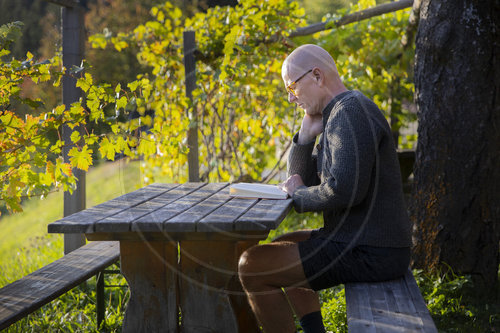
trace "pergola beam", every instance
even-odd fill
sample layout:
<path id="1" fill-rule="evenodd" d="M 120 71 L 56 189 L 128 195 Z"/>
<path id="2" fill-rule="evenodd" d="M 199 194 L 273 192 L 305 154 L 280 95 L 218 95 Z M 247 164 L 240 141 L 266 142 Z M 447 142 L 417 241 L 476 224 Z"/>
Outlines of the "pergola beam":
<path id="1" fill-rule="evenodd" d="M 69 8 L 73 8 L 81 5 L 79 0 L 46 0 L 44 1 L 48 2 L 65 7 Z"/>

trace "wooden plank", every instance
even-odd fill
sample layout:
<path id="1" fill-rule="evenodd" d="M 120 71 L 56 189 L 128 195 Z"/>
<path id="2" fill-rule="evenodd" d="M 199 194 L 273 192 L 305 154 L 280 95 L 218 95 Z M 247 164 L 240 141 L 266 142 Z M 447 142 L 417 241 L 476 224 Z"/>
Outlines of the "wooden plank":
<path id="1" fill-rule="evenodd" d="M 258 202 L 258 199 L 251 199 L 233 198 L 200 220 L 197 226 L 197 231 L 202 232 L 209 232 L 232 231 L 234 230 L 234 223 L 238 218 L 244 214 L 253 206 Z"/>
<path id="2" fill-rule="evenodd" d="M 186 232 L 195 231 L 198 215 L 192 215 L 193 220 L 189 220 L 187 216 L 180 219 L 176 219 L 176 216 L 182 213 L 204 201 L 227 186 L 228 186 L 228 183 L 211 183 L 197 190 L 167 206 L 165 210 L 166 215 L 170 215 L 171 217 L 163 223 L 163 231 L 168 232 Z"/>
<path id="3" fill-rule="evenodd" d="M 410 295 L 408 290 L 406 284 L 403 279 L 397 279 L 399 280 L 394 280 L 389 283 L 385 284 L 385 288 L 390 288 L 393 296 L 398 307 L 399 312 L 393 313 L 393 317 L 398 317 L 400 322 L 402 326 L 406 327 L 411 328 L 418 332 L 425 332 L 423 322 L 421 318 L 418 314 L 415 308 L 413 299 L 410 299 Z M 392 285 L 397 285 L 393 288 Z"/>
<path id="4" fill-rule="evenodd" d="M 111 205 L 116 205 L 120 206 L 132 207 L 141 203 L 145 202 L 170 190 L 180 185 L 176 184 L 169 184 L 155 183 L 147 186 L 125 194 L 113 199 L 106 202 L 106 204 Z"/>
<path id="5" fill-rule="evenodd" d="M 291 198 L 286 200 L 260 200 L 257 204 L 253 206 L 242 216 L 235 222 L 235 230 L 268 230 L 277 228 L 291 208 L 292 202 Z"/>
<path id="6" fill-rule="evenodd" d="M 397 305 L 393 301 L 391 305 L 390 299 L 394 300 L 389 293 L 388 295 L 384 287 L 386 283 L 368 283 L 364 285 L 369 291 L 369 302 L 375 327 L 377 332 L 396 333 L 401 332 L 403 326 L 398 317 L 392 315 L 392 312 L 398 312 Z M 389 308 L 392 304 L 396 308 Z"/>
<path id="7" fill-rule="evenodd" d="M 421 294 L 420 290 L 413 276 L 412 271 L 408 270 L 405 275 L 404 280 L 408 290 L 411 295 L 412 300 L 416 310 L 419 316 L 423 322 L 425 332 L 434 333 L 438 332 L 423 298 Z"/>
<path id="8" fill-rule="evenodd" d="M 54 262 L 0 289 L 0 330 L 5 328 L 73 288 L 113 263 L 119 258 L 119 246 L 118 242 L 92 242 L 68 254 Z"/>
<path id="9" fill-rule="evenodd" d="M 258 241 L 266 239 L 270 231 L 244 231 L 222 232 L 161 232 L 131 232 L 109 233 L 94 233 L 86 234 L 87 239 L 91 241 L 123 240 L 130 241 L 185 241 L 183 240 L 196 241 L 214 240 L 221 241 Z"/>
<path id="10" fill-rule="evenodd" d="M 352 283 L 346 284 L 345 288 L 347 312 L 348 332 L 354 332 L 377 333 L 374 323 L 373 317 L 369 301 L 369 294 L 368 289 L 361 284 Z"/>
<path id="11" fill-rule="evenodd" d="M 95 232 L 95 223 L 101 220 L 151 199 L 151 196 L 158 196 L 178 186 L 178 184 L 152 184 L 148 186 L 126 194 L 98 205 L 68 216 L 49 224 L 48 229 L 48 233 L 90 233 Z"/>
<path id="12" fill-rule="evenodd" d="M 205 183 L 186 183 L 153 199 L 153 201 L 163 203 L 162 207 L 148 214 L 143 216 L 132 222 L 132 231 L 155 232 L 163 231 L 163 222 L 184 210 L 190 208 L 190 203 L 186 204 L 182 207 L 176 202 L 177 209 L 169 205 L 173 203 L 206 185 Z"/>
<path id="13" fill-rule="evenodd" d="M 194 206 L 170 219 L 165 223 L 168 223 L 169 231 L 173 231 L 177 230 L 186 232 L 199 231 L 198 226 L 198 221 L 199 221 L 225 203 L 230 200 L 228 184 L 212 184 L 212 187 L 215 192 Z M 173 226 L 175 223 L 175 229 Z M 232 230 L 232 224 L 230 230 Z"/>
<path id="14" fill-rule="evenodd" d="M 226 290 L 231 281 L 237 278 L 237 242 L 213 242 L 185 241 L 180 243 L 180 261 L 181 273 L 179 277 L 179 303 L 182 315 L 181 320 L 181 331 L 186 333 L 209 332 L 238 332 L 238 322 L 232 307 L 231 300 Z"/>
<path id="15" fill-rule="evenodd" d="M 129 285 L 131 294 L 126 309 L 122 331 L 126 333 L 147 332 L 177 332 L 178 321 L 177 288 L 177 256 L 178 250 L 176 242 L 161 242 L 120 241 L 121 255 L 121 269 Z"/>
<path id="16" fill-rule="evenodd" d="M 71 215 L 62 219 L 56 221 L 48 225 L 48 233 L 90 233 L 94 231 L 94 223 L 105 217 L 116 213 L 124 209 L 118 208 L 106 206 L 95 206 Z"/>
<path id="17" fill-rule="evenodd" d="M 131 222 L 140 217 L 150 213 L 152 209 L 156 209 L 161 206 L 153 203 L 149 204 L 148 202 L 166 192 L 171 190 L 177 186 L 176 184 L 153 184 L 109 201 L 105 204 L 124 208 L 123 210 L 115 214 L 110 215 L 99 220 L 94 223 L 94 232 L 126 232 L 131 230 Z"/>
<path id="18" fill-rule="evenodd" d="M 346 293 L 348 328 L 350 332 L 422 332 L 438 332 L 432 320 L 411 272 L 412 271 L 408 271 L 404 278 L 388 281 L 373 283 L 350 283 L 346 284 Z"/>
<path id="19" fill-rule="evenodd" d="M 108 217 L 103 219 L 99 221 L 95 224 L 95 232 L 126 232 L 131 231 L 131 222 L 151 212 L 152 210 L 147 208 L 131 207 L 121 212 Z"/>

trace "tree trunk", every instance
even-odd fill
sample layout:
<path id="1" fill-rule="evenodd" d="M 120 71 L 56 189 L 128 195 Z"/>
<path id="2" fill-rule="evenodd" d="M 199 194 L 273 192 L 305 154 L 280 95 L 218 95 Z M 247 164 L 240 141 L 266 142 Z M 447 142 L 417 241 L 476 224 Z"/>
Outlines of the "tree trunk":
<path id="1" fill-rule="evenodd" d="M 469 274 L 488 286 L 494 286 L 498 276 L 499 261 L 500 219 L 500 79 L 499 56 L 500 5 L 498 0 L 444 0 L 438 1 L 422 0 L 419 27 L 416 42 L 415 85 L 419 124 L 410 215 L 415 227 L 414 232 L 413 266 L 430 270 L 449 265 L 456 273 Z"/>

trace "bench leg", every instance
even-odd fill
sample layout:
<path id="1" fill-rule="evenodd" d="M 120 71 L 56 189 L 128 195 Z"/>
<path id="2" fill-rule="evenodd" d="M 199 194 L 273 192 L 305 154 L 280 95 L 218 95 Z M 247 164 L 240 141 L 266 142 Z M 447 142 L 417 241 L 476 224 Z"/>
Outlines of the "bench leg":
<path id="1" fill-rule="evenodd" d="M 178 332 L 178 314 L 177 309 L 176 286 L 177 243 L 173 242 L 153 241 L 149 242 L 135 241 L 120 241 L 121 259 L 121 270 L 129 285 L 131 294 L 126 310 L 123 326 L 123 333 L 131 332 L 135 333 L 142 332 Z"/>
<path id="2" fill-rule="evenodd" d="M 237 272 L 237 265 L 240 253 L 250 246 L 250 243 L 242 243 L 227 241 L 184 241 L 180 242 L 181 255 L 180 262 L 181 272 L 179 276 L 179 299 L 181 311 L 181 331 L 186 333 L 195 332 L 258 332 L 258 326 L 238 279 Z"/>
<path id="3" fill-rule="evenodd" d="M 104 319 L 105 312 L 104 297 L 105 297 L 104 292 L 104 271 L 100 271 L 96 276 L 97 283 L 96 288 L 96 301 L 97 323 L 97 327 L 98 331 L 101 324 Z"/>

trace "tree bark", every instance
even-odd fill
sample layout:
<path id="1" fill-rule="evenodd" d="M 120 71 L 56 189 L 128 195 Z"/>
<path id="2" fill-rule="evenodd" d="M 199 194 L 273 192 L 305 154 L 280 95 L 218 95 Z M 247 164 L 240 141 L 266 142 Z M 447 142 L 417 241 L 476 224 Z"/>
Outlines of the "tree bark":
<path id="1" fill-rule="evenodd" d="M 419 124 L 414 173 L 414 184 L 410 206 L 410 215 L 414 225 L 413 267 L 432 269 L 450 266 L 456 273 L 469 274 L 487 286 L 495 286 L 498 276 L 499 261 L 500 215 L 500 82 L 499 53 L 500 5 L 498 0 L 444 0 L 438 1 L 422 0 L 419 27 L 416 39 L 415 88 Z"/>

